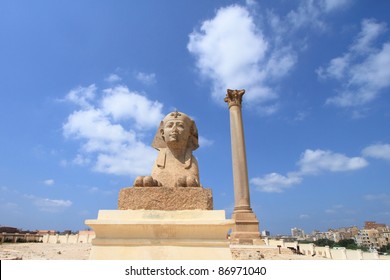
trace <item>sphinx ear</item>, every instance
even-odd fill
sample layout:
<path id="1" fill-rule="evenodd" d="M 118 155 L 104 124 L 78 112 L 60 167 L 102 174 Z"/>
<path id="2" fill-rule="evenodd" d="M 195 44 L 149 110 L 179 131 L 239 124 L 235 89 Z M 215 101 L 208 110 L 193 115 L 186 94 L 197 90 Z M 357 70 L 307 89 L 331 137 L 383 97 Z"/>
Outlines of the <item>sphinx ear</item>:
<path id="1" fill-rule="evenodd" d="M 190 132 L 190 146 L 191 150 L 195 150 L 199 147 L 198 138 L 198 132 L 197 127 L 194 121 L 191 121 Z"/>
<path id="2" fill-rule="evenodd" d="M 160 134 L 163 140 L 165 140 L 164 137 L 164 129 L 160 129 Z"/>
<path id="3" fill-rule="evenodd" d="M 159 127 L 156 132 L 155 136 L 152 143 L 152 147 L 158 150 L 160 150 L 162 148 L 166 148 L 166 144 L 163 138 L 163 121 L 161 121 Z"/>

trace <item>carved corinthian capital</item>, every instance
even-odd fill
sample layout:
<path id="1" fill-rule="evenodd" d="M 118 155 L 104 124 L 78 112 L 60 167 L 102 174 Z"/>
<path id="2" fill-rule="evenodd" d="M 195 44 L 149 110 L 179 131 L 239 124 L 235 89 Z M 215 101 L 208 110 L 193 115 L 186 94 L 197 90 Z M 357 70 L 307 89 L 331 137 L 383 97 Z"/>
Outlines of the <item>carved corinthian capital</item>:
<path id="1" fill-rule="evenodd" d="M 242 96 L 244 95 L 245 91 L 244 89 L 240 90 L 235 90 L 227 89 L 227 93 L 225 98 L 224 101 L 228 103 L 228 106 L 229 108 L 233 106 L 241 106 L 242 100 Z"/>

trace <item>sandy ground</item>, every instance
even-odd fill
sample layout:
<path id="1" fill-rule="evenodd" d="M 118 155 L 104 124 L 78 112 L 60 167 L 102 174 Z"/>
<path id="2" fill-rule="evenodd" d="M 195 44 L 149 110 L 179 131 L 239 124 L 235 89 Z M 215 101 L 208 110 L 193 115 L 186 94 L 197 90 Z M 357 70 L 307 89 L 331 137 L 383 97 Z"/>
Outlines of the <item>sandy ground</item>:
<path id="1" fill-rule="evenodd" d="M 4 243 L 0 245 L 0 260 L 14 259 L 25 260 L 87 260 L 91 249 L 91 244 L 58 244 L 36 243 Z M 279 254 L 274 250 L 268 251 L 260 257 L 258 257 L 243 250 L 241 259 L 254 259 L 277 260 L 316 260 L 323 259 L 325 258 L 288 254 Z"/>
<path id="2" fill-rule="evenodd" d="M 21 243 L 4 243 L 0 245 L 0 260 L 9 259 L 37 260 L 84 260 L 88 259 L 91 248 L 91 244 L 65 244 Z"/>

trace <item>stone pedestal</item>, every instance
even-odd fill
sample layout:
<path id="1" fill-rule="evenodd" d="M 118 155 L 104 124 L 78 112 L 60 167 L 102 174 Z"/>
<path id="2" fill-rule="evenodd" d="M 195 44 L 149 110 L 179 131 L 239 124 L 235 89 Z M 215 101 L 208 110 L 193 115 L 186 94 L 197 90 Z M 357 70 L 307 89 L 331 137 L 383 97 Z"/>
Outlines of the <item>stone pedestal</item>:
<path id="1" fill-rule="evenodd" d="M 225 210 L 194 210 L 172 211 L 148 210 L 100 210 L 96 220 L 86 220 L 85 223 L 95 231 L 96 237 L 92 242 L 92 247 L 89 259 L 144 260 L 187 260 L 232 259 L 227 236 L 228 231 L 233 227 L 235 221 L 225 219 Z"/>
<path id="2" fill-rule="evenodd" d="M 258 220 L 253 212 L 233 212 L 232 219 L 235 220 L 235 225 L 232 232 L 231 237 L 231 244 L 255 244 L 260 245 L 265 244 L 260 235 L 259 230 L 259 224 Z"/>
<path id="3" fill-rule="evenodd" d="M 176 210 L 213 210 L 213 201 L 211 189 L 205 189 L 201 187 L 178 187 L 174 188 L 168 187 L 130 187 L 121 189 L 119 194 L 118 205 L 119 210 Z"/>

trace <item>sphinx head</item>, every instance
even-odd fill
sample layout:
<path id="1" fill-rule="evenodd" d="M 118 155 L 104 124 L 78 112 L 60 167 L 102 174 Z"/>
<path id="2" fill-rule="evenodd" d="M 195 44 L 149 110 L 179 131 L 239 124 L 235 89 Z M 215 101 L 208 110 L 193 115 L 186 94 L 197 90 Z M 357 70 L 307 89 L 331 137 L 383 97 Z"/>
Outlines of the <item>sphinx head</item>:
<path id="1" fill-rule="evenodd" d="M 198 142 L 198 134 L 196 125 L 194 121 L 187 115 L 183 113 L 175 111 L 177 112 L 172 112 L 165 116 L 161 122 L 158 130 L 153 141 L 152 146 L 158 150 L 161 148 L 167 148 L 171 147 L 178 148 L 189 149 L 192 151 L 199 147 Z"/>

